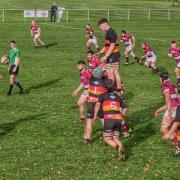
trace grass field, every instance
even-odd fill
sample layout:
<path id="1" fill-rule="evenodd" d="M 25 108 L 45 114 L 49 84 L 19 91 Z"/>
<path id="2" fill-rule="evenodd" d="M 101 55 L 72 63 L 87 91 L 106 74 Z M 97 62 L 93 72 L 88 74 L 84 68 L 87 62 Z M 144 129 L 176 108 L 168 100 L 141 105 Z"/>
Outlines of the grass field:
<path id="1" fill-rule="evenodd" d="M 117 152 L 113 149 L 103 146 L 101 124 L 97 123 L 94 128 L 93 141 L 92 145 L 82 145 L 83 128 L 78 122 L 78 110 L 76 107 L 76 99 L 70 95 L 79 83 L 79 75 L 76 71 L 75 66 L 77 60 L 86 59 L 86 53 L 84 33 L 84 28 L 86 21 L 70 21 L 69 23 L 63 22 L 60 25 L 47 22 L 40 23 L 43 32 L 42 39 L 50 45 L 48 49 L 34 49 L 29 31 L 30 27 L 29 23 L 9 21 L 1 24 L 0 33 L 0 56 L 8 53 L 9 49 L 9 41 L 15 39 L 21 52 L 22 57 L 19 79 L 26 89 L 26 93 L 21 97 L 18 93 L 18 89 L 14 88 L 13 96 L 6 98 L 6 94 L 8 87 L 8 79 L 7 66 L 1 66 L 0 71 L 4 77 L 0 83 L 0 97 L 1 101 L 0 116 L 0 179 L 39 179 L 49 180 L 52 179 L 89 179 L 152 180 L 178 180 L 180 169 L 180 159 L 172 157 L 171 152 L 172 147 L 171 143 L 164 144 L 161 139 L 161 135 L 159 131 L 160 124 L 160 120 L 153 117 L 154 112 L 164 101 L 159 90 L 160 85 L 158 76 L 142 66 L 135 64 L 125 67 L 122 60 L 121 72 L 126 88 L 126 103 L 129 107 L 129 112 L 127 116 L 127 121 L 133 130 L 132 136 L 127 139 L 122 139 L 127 151 L 127 162 L 120 162 L 117 157 Z M 134 34 L 137 40 L 136 47 L 137 54 L 141 55 L 143 54 L 140 48 L 141 41 L 147 41 L 153 48 L 158 56 L 158 66 L 163 67 L 171 72 L 173 81 L 175 82 L 174 72 L 175 62 L 170 60 L 167 56 L 167 51 L 169 46 L 169 42 L 174 39 L 180 43 L 179 30 L 179 21 L 152 21 L 140 20 L 138 21 L 112 21 L 110 25 L 119 33 L 124 29 Z M 51 0 L 47 0 L 45 4 L 43 0 L 27 2 L 24 0 L 4 0 L 0 2 L 0 8 L 10 7 L 29 8 L 36 6 L 41 7 L 50 7 Z M 81 1 L 63 0 L 63 5 L 68 8 L 93 7 L 98 3 L 99 8 L 106 8 L 105 0 L 100 3 L 96 0 L 90 1 Z M 150 6 L 155 7 L 170 7 L 171 3 L 160 1 L 137 1 L 137 6 L 146 8 Z M 95 20 L 92 23 L 96 31 L 101 47 L 103 43 L 104 34 L 98 28 Z M 119 1 L 126 7 L 131 6 L 131 0 L 126 1 Z M 118 0 L 113 0 L 109 6 L 112 8 L 120 3 Z M 121 53 L 124 49 L 121 44 Z"/>

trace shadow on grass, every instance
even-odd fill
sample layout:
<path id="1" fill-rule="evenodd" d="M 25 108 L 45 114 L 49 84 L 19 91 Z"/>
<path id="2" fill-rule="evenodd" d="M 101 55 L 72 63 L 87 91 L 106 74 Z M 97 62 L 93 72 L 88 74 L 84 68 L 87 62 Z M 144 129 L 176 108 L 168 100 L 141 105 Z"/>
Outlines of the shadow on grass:
<path id="1" fill-rule="evenodd" d="M 55 79 L 53 80 L 48 81 L 35 85 L 34 85 L 26 89 L 25 90 L 25 94 L 29 94 L 31 90 L 38 89 L 50 86 L 58 82 L 60 79 Z"/>
<path id="2" fill-rule="evenodd" d="M 21 118 L 15 121 L 9 122 L 2 124 L 0 124 L 0 135 L 4 135 L 9 133 L 15 129 L 18 124 L 29 121 L 33 120 L 37 120 L 40 119 L 45 116 L 44 112 L 43 114 L 39 114 L 31 116 L 26 116 L 28 117 Z"/>
<path id="3" fill-rule="evenodd" d="M 132 154 L 132 150 L 134 146 L 137 146 L 143 142 L 147 139 L 154 135 L 156 132 L 155 127 L 154 129 L 155 123 L 150 120 L 153 118 L 154 118 L 154 114 L 155 110 L 160 106 L 156 105 L 143 109 L 134 113 L 130 114 L 127 118 L 127 122 L 133 130 L 137 125 L 140 126 L 140 127 L 134 130 L 132 134 L 132 138 L 131 136 L 124 144 L 127 148 L 127 158 L 129 158 Z"/>
<path id="4" fill-rule="evenodd" d="M 58 43 L 51 43 L 46 45 L 47 47 L 47 48 L 58 45 Z"/>

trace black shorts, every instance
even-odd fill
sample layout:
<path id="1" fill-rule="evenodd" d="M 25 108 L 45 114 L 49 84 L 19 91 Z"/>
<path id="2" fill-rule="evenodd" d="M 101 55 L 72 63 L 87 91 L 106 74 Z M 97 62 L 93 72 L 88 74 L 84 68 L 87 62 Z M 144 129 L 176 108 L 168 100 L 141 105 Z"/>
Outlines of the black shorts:
<path id="1" fill-rule="evenodd" d="M 121 121 L 116 120 L 112 119 L 110 119 L 106 120 L 108 119 L 104 120 L 104 133 L 111 133 L 116 131 L 120 131 L 121 129 Z"/>
<path id="2" fill-rule="evenodd" d="M 12 75 L 18 75 L 19 71 L 19 66 L 17 66 L 17 68 L 15 72 L 13 72 L 13 70 L 15 67 L 15 65 L 11 65 L 9 70 L 9 74 Z"/>
<path id="3" fill-rule="evenodd" d="M 117 53 L 113 53 L 107 58 L 106 63 L 107 64 L 120 62 L 120 52 L 115 52 Z"/>
<path id="4" fill-rule="evenodd" d="M 180 106 L 178 106 L 176 110 L 176 115 L 174 119 L 174 122 L 176 122 L 180 123 Z"/>
<path id="5" fill-rule="evenodd" d="M 87 106 L 87 118 L 93 119 L 94 117 L 94 112 L 96 103 L 88 103 Z M 98 115 L 99 118 L 103 119 L 103 112 L 102 107 L 101 105 Z"/>

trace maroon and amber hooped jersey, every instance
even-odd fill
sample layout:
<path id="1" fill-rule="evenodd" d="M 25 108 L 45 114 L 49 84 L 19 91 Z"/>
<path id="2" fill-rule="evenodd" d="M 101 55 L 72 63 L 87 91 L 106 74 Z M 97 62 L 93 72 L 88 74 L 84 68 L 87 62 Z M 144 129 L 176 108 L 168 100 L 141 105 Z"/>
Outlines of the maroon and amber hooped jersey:
<path id="1" fill-rule="evenodd" d="M 163 95 L 165 92 L 169 92 L 171 98 L 171 102 L 172 108 L 174 108 L 178 106 L 180 106 L 180 101 L 178 97 L 178 91 L 175 85 L 170 82 L 169 80 L 165 80 L 163 83 L 163 86 L 161 87 L 161 91 Z"/>
<path id="2" fill-rule="evenodd" d="M 80 73 L 80 77 L 81 81 L 82 82 L 85 89 L 88 89 L 89 88 L 89 84 L 90 80 L 91 79 L 93 75 L 91 71 L 87 69 L 85 70 Z"/>
<path id="3" fill-rule="evenodd" d="M 171 48 L 170 47 L 169 52 L 176 61 L 177 65 L 179 64 L 180 64 L 180 47 L 176 47 L 178 48 Z M 179 65 L 179 66 L 180 66 L 180 65 Z"/>
<path id="4" fill-rule="evenodd" d="M 92 27 L 88 28 L 86 28 L 86 32 L 89 39 L 92 39 L 94 35 L 94 31 Z"/>
<path id="5" fill-rule="evenodd" d="M 32 32 L 33 30 L 33 34 L 38 34 L 39 33 L 38 30 L 40 28 L 38 24 L 33 25 L 31 27 Z"/>
<path id="6" fill-rule="evenodd" d="M 121 40 L 122 40 L 125 46 L 131 46 L 132 44 L 132 37 L 134 37 L 130 34 L 125 34 L 121 36 Z"/>
<path id="7" fill-rule="evenodd" d="M 90 80 L 89 87 L 89 91 L 88 102 L 98 102 L 98 99 L 100 95 L 106 92 L 106 88 L 104 86 L 104 79 L 102 78 L 98 78 L 94 77 Z"/>
<path id="8" fill-rule="evenodd" d="M 104 117 L 105 120 L 110 119 L 118 120 L 122 120 L 123 118 L 121 112 L 121 110 L 127 107 L 124 103 L 121 97 L 115 92 L 111 91 L 112 92 L 107 92 L 103 94 L 100 96 L 98 101 L 102 104 L 103 111 Z"/>
<path id="9" fill-rule="evenodd" d="M 116 32 L 111 28 L 110 28 L 106 31 L 105 38 L 105 54 L 109 51 L 111 43 L 115 43 L 115 46 L 112 52 L 113 53 L 119 52 L 119 48 L 118 39 Z"/>

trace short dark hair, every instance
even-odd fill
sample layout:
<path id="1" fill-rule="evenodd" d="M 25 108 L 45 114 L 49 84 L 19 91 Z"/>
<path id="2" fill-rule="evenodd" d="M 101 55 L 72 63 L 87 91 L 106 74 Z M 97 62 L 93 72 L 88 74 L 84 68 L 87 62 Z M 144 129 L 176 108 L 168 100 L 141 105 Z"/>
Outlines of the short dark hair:
<path id="1" fill-rule="evenodd" d="M 80 64 L 86 65 L 85 61 L 81 60 L 77 62 L 77 65 Z"/>
<path id="2" fill-rule="evenodd" d="M 11 40 L 13 41 L 10 41 L 10 43 L 16 44 L 15 40 Z"/>
<path id="3" fill-rule="evenodd" d="M 98 25 L 100 25 L 104 23 L 108 23 L 108 20 L 105 18 L 102 19 L 98 21 Z"/>
<path id="4" fill-rule="evenodd" d="M 171 44 L 174 43 L 175 43 L 177 42 L 173 40 L 172 42 L 171 40 Z"/>
<path id="5" fill-rule="evenodd" d="M 122 33 L 126 34 L 126 31 L 124 30 L 122 30 Z"/>
<path id="6" fill-rule="evenodd" d="M 90 22 L 89 24 L 88 22 L 87 25 L 91 26 Z"/>
<path id="7" fill-rule="evenodd" d="M 164 72 L 160 72 L 159 75 L 162 80 L 163 81 L 164 81 L 170 78 L 170 75 L 168 71 L 162 71 Z"/>
<path id="8" fill-rule="evenodd" d="M 90 50 L 89 51 L 88 49 L 87 54 L 92 54 L 93 56 L 94 52 L 95 51 Z"/>

